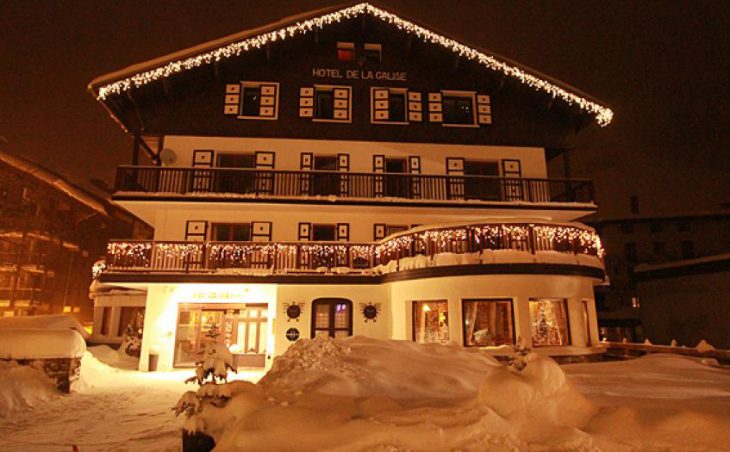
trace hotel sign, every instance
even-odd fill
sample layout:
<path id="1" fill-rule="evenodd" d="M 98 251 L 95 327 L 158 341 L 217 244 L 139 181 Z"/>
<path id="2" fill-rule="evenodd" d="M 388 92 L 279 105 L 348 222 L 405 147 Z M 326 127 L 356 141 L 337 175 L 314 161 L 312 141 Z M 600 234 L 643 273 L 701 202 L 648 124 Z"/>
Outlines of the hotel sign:
<path id="1" fill-rule="evenodd" d="M 354 69 L 348 69 L 344 70 L 336 68 L 312 68 L 312 77 L 317 78 L 342 79 L 357 80 L 374 80 L 407 82 L 407 72 L 391 71 L 378 71 Z"/>

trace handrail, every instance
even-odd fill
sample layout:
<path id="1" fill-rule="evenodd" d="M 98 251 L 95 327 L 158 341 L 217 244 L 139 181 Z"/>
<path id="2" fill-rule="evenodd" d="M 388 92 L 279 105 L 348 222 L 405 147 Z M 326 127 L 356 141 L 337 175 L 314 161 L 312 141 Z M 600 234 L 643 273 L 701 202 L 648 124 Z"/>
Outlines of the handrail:
<path id="1" fill-rule="evenodd" d="M 316 170 L 287 170 L 231 168 L 132 166 L 119 166 L 114 188 L 118 192 L 151 193 L 173 193 L 183 195 L 192 195 L 213 193 L 226 194 L 253 195 L 259 197 L 284 197 L 335 196 L 339 198 L 393 198 L 440 201 L 467 200 L 512 202 L 516 201 L 542 203 L 556 202 L 579 203 L 590 203 L 594 201 L 592 181 L 582 179 L 517 178 L 498 176 L 420 174 L 383 172 L 371 173 Z"/>
<path id="2" fill-rule="evenodd" d="M 381 266 L 400 265 L 401 259 L 420 256 L 431 258 L 443 253 L 468 254 L 494 250 L 514 250 L 533 254 L 547 252 L 593 256 L 602 260 L 603 252 L 600 240 L 594 231 L 576 226 L 534 223 L 483 223 L 442 227 L 397 234 L 377 242 L 365 243 L 337 242 L 196 242 L 139 240 L 109 241 L 105 271 L 179 271 L 262 270 L 271 273 L 305 272 L 312 271 L 329 272 L 344 269 L 362 272 L 372 271 Z"/>

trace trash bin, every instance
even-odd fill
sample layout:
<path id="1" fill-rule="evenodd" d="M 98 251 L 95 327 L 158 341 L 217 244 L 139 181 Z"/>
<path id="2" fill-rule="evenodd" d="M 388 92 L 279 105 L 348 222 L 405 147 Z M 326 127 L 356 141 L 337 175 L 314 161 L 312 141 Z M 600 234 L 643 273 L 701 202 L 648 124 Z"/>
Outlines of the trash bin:
<path id="1" fill-rule="evenodd" d="M 155 353 L 150 353 L 148 356 L 148 371 L 153 372 L 153 371 L 157 371 L 159 359 L 159 354 Z"/>

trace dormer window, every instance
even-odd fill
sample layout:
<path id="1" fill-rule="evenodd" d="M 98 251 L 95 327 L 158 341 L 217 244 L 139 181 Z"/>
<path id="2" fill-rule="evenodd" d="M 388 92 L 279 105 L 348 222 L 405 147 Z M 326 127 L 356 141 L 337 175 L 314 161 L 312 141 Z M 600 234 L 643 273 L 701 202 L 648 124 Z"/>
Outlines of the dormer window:
<path id="1" fill-rule="evenodd" d="M 345 62 L 355 61 L 355 47 L 353 42 L 337 42 L 337 51 L 338 61 Z"/>
<path id="2" fill-rule="evenodd" d="M 473 93 L 461 92 L 443 92 L 442 100 L 443 122 L 444 125 L 475 125 L 474 102 L 474 97 Z"/>
<path id="3" fill-rule="evenodd" d="M 363 55 L 366 62 L 373 63 L 381 63 L 381 44 L 369 43 L 364 44 Z"/>

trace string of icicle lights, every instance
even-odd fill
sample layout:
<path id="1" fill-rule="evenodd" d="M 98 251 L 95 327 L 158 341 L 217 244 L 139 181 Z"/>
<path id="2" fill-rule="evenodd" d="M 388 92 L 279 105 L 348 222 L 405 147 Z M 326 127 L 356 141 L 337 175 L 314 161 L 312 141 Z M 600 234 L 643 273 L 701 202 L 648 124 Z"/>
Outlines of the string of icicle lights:
<path id="1" fill-rule="evenodd" d="M 343 9 L 237 42 L 232 43 L 199 55 L 171 62 L 157 68 L 145 71 L 101 87 L 97 90 L 97 99 L 102 100 L 111 95 L 117 94 L 181 72 L 236 56 L 253 49 L 257 49 L 269 43 L 308 33 L 316 29 L 364 14 L 369 14 L 421 39 L 444 47 L 467 59 L 475 61 L 489 68 L 503 73 L 537 90 L 543 91 L 572 105 L 576 105 L 594 115 L 598 124 L 604 127 L 611 122 L 613 115 L 612 110 L 528 73 L 517 67 L 417 25 L 396 15 L 366 3 L 361 3 Z"/>

